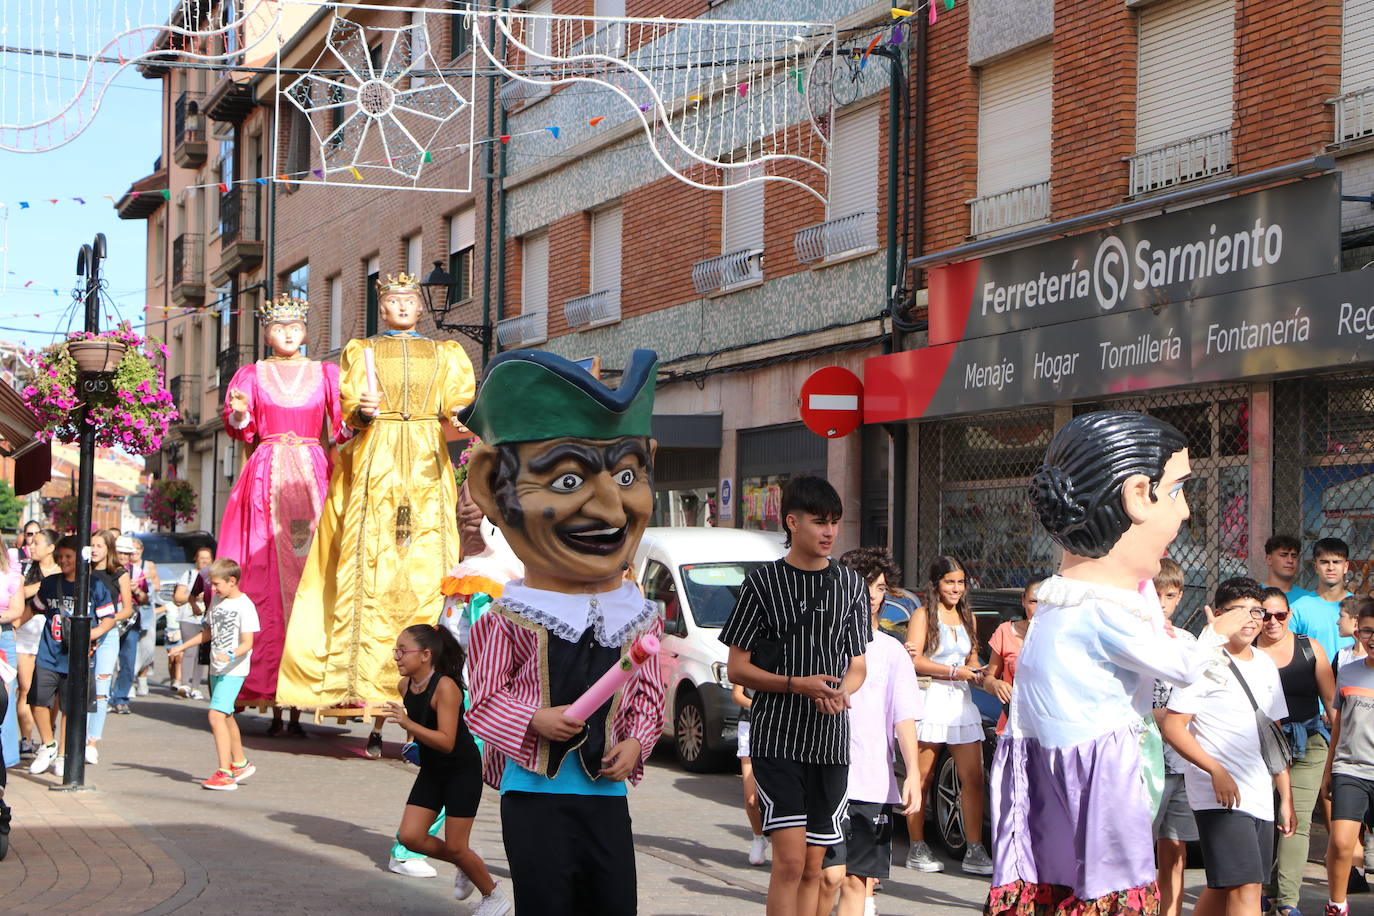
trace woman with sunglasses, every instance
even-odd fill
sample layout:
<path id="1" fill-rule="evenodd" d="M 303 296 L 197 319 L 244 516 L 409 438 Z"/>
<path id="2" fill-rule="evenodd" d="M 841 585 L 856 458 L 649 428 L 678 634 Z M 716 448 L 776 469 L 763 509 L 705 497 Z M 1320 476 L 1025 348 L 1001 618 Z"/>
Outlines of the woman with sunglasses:
<path id="1" fill-rule="evenodd" d="M 1289 715 L 1283 727 L 1292 748 L 1294 758 L 1290 771 L 1291 790 L 1296 816 L 1296 828 L 1291 836 L 1278 836 L 1274 879 L 1266 890 L 1279 916 L 1295 915 L 1307 857 L 1311 822 L 1327 760 L 1330 735 L 1322 710 L 1332 708 L 1335 686 L 1331 665 L 1321 644 L 1305 635 L 1294 634 L 1290 629 L 1291 613 L 1287 598 L 1280 589 L 1269 587 L 1263 591 L 1263 621 L 1255 646 L 1269 656 L 1278 668 Z"/>

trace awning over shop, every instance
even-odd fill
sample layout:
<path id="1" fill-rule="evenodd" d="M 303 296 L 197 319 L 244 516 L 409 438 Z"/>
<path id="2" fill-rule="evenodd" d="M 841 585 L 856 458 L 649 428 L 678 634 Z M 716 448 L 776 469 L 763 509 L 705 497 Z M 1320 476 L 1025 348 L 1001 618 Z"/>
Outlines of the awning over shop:
<path id="1" fill-rule="evenodd" d="M 34 439 L 41 425 L 27 406 L 18 392 L 8 385 L 0 383 L 0 454 L 16 460 L 15 482 L 14 487 L 16 494 L 21 495 L 37 490 L 49 480 L 51 469 L 51 453 L 48 444 Z"/>
<path id="2" fill-rule="evenodd" d="M 652 433 L 660 449 L 671 448 L 694 449 L 719 449 L 722 444 L 722 414 L 667 415 L 655 414 L 652 418 Z"/>

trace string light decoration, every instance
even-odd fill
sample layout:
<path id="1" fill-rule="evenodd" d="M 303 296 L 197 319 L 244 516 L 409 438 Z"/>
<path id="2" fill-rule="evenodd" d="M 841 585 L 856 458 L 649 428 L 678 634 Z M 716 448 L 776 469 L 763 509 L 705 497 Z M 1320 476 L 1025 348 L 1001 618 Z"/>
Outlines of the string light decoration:
<path id="1" fill-rule="evenodd" d="M 442 74 L 432 56 L 425 18 L 401 28 L 368 28 L 335 14 L 324 49 L 308 72 L 288 84 L 280 94 L 307 117 L 318 148 L 319 178 L 308 183 L 328 183 L 331 176 L 344 171 L 365 186 L 382 186 L 365 181 L 363 169 L 389 171 L 417 186 L 429 154 L 446 124 L 467 110 L 468 144 L 472 139 L 472 107 L 466 97 Z"/>
<path id="2" fill-rule="evenodd" d="M 0 149 L 16 152 L 43 152 L 64 145 L 79 136 L 93 120 L 112 81 L 125 67 L 167 60 L 219 64 L 254 58 L 267 44 L 274 53 L 278 42 L 271 41 L 281 20 L 283 4 L 280 0 L 244 0 L 238 4 L 209 0 L 0 0 L 0 52 L 5 63 L 0 69 Z"/>

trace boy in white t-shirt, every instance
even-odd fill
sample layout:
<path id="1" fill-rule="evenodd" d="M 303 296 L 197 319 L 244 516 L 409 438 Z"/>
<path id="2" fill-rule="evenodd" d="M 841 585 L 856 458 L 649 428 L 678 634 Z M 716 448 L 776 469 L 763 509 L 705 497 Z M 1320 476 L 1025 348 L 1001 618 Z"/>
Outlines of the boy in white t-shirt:
<path id="1" fill-rule="evenodd" d="M 201 786 L 214 790 L 234 790 L 239 782 L 254 774 L 256 768 L 246 759 L 239 729 L 234 718 L 236 700 L 251 666 L 251 651 L 255 634 L 261 630 L 255 604 L 238 589 L 242 573 L 239 564 L 232 559 L 220 558 L 210 565 L 210 580 L 216 599 L 207 612 L 205 625 L 201 632 L 169 650 L 169 656 L 182 654 L 188 649 L 207 641 L 211 643 L 210 707 L 209 720 L 215 742 L 219 769 Z"/>
<path id="2" fill-rule="evenodd" d="M 1215 595 L 1216 614 L 1247 614 L 1252 620 L 1231 636 L 1225 648 L 1230 665 L 1220 681 L 1205 677 L 1187 688 L 1172 692 L 1164 722 L 1163 735 L 1187 762 L 1184 774 L 1189 802 L 1195 815 L 1208 883 L 1193 912 L 1199 916 L 1239 912 L 1260 912 L 1261 888 L 1272 872 L 1275 820 L 1274 789 L 1279 793 L 1278 831 L 1285 836 L 1293 834 L 1295 818 L 1287 769 L 1271 777 L 1262 756 L 1255 706 L 1269 718 L 1280 722 L 1288 713 L 1277 667 L 1268 655 L 1251 647 L 1262 621 L 1262 587 L 1253 578 L 1237 577 L 1222 582 Z"/>

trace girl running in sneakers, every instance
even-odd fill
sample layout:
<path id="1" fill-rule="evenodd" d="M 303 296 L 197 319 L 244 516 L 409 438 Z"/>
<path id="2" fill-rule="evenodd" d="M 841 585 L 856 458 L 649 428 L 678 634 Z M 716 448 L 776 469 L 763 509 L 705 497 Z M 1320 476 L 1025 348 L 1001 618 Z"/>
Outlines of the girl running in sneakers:
<path id="1" fill-rule="evenodd" d="M 473 916 L 504 916 L 513 912 L 511 902 L 496 884 L 482 859 L 471 848 L 468 841 L 482 793 L 481 757 L 464 720 L 462 671 L 465 654 L 453 635 L 441 626 L 418 624 L 400 632 L 393 654 L 402 677 L 397 687 L 404 704 L 387 703 L 388 717 L 404 728 L 419 747 L 420 769 L 409 797 L 398 833 L 401 844 L 414 852 L 455 864 L 484 896 Z M 443 841 L 428 832 L 440 810 L 447 813 Z"/>

